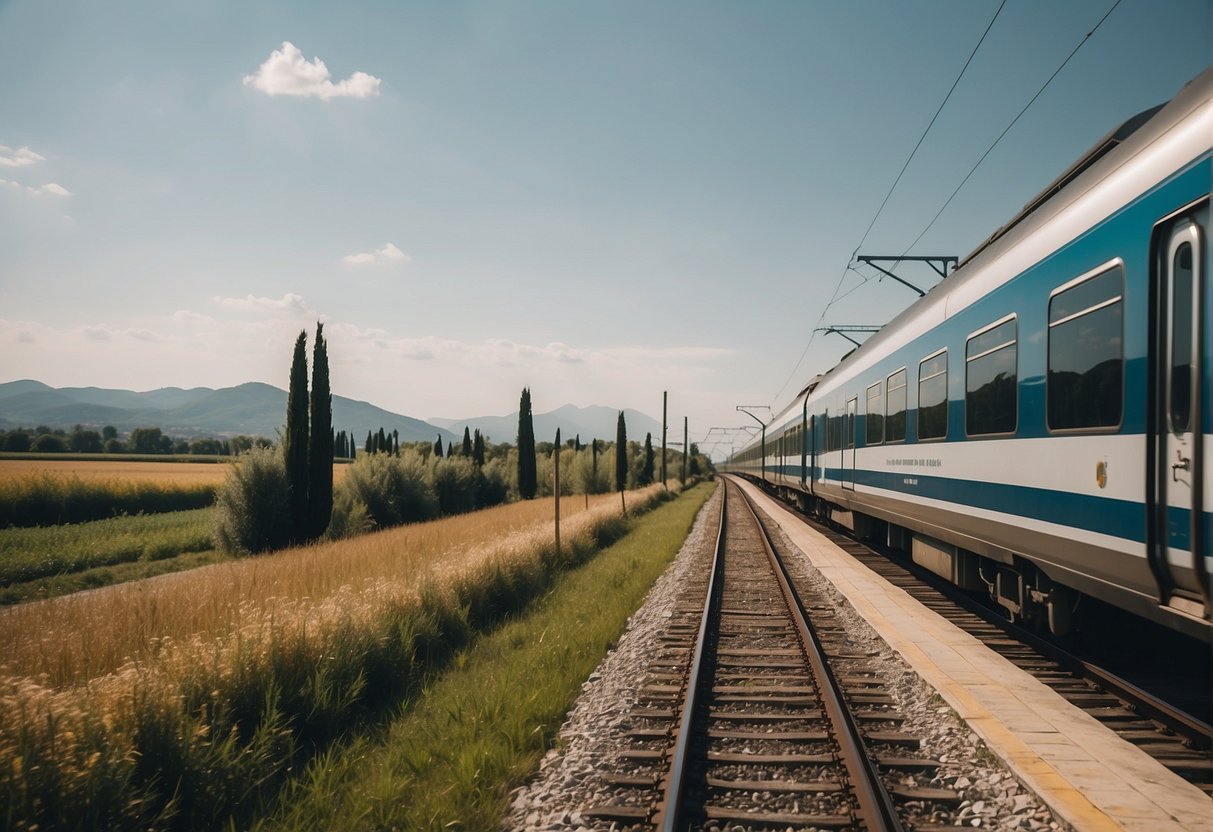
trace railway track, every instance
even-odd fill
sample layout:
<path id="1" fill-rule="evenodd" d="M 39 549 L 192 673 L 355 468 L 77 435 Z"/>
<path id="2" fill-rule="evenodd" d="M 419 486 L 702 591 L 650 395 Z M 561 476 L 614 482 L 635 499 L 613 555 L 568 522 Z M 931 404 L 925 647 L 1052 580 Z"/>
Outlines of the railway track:
<path id="1" fill-rule="evenodd" d="M 651 662 L 639 706 L 631 715 L 630 746 L 613 760 L 615 772 L 604 776 L 617 795 L 611 803 L 585 811 L 586 817 L 627 827 L 664 829 L 783 828 L 898 830 L 909 817 L 913 829 L 945 829 L 960 796 L 953 791 L 914 784 L 915 776 L 928 778 L 940 764 L 919 751 L 919 738 L 900 731 L 902 719 L 868 652 L 851 647 L 827 600 L 796 589 L 752 506 L 738 487 L 728 484 L 712 566 L 674 614 Z"/>
<path id="2" fill-rule="evenodd" d="M 853 557 L 1035 678 L 1185 779 L 1213 796 L 1213 727 L 1154 694 L 1087 659 L 1082 658 L 1012 622 L 899 553 L 865 544 L 844 531 L 794 511 L 796 516 Z"/>

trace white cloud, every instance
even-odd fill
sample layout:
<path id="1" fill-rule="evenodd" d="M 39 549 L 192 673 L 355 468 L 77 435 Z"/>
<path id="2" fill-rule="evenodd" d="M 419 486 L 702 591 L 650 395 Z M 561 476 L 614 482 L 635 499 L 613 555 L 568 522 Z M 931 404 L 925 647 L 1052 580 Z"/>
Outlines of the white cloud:
<path id="1" fill-rule="evenodd" d="M 35 152 L 31 151 L 29 147 L 25 146 L 15 149 L 0 144 L 0 167 L 22 167 L 35 164 L 40 161 L 45 161 L 45 157 Z"/>
<path id="2" fill-rule="evenodd" d="M 71 192 L 62 186 L 56 183 L 49 183 L 38 188 L 27 186 L 17 182 L 0 178 L 0 185 L 6 186 L 14 190 L 27 193 L 36 196 L 49 195 L 61 197 L 72 196 Z"/>
<path id="3" fill-rule="evenodd" d="M 110 340 L 112 336 L 111 330 L 101 325 L 96 326 L 89 326 L 82 329 L 84 335 L 88 340 L 103 341 Z"/>
<path id="4" fill-rule="evenodd" d="M 317 97 L 326 100 L 337 97 L 367 98 L 379 95 L 380 79 L 360 71 L 354 73 L 348 78 L 335 84 L 331 80 L 331 75 L 325 64 L 317 57 L 311 62 L 306 61 L 300 50 L 289 42 L 284 41 L 281 50 L 274 50 L 256 73 L 243 77 L 243 83 L 270 95 L 286 95 L 302 97 Z"/>
<path id="5" fill-rule="evenodd" d="M 412 258 L 406 254 L 393 243 L 387 242 L 383 248 L 377 249 L 372 253 L 358 253 L 343 257 L 343 262 L 352 265 L 362 265 L 392 263 L 403 265 L 410 263 Z"/>
<path id="6" fill-rule="evenodd" d="M 303 297 L 294 293 L 287 293 L 278 299 L 254 296 L 250 294 L 243 298 L 233 298 L 217 297 L 212 299 L 224 308 L 246 311 L 256 311 L 308 315 L 312 314 Z"/>

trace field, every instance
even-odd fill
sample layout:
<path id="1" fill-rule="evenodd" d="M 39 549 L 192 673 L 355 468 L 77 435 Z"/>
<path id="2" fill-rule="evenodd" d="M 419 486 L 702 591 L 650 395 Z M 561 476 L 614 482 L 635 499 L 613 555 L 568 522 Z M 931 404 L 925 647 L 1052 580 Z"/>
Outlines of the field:
<path id="1" fill-rule="evenodd" d="M 272 796 L 292 772 L 373 715 L 400 702 L 477 633 L 541 596 L 560 571 L 585 559 L 626 530 L 616 494 L 562 499 L 562 552 L 554 551 L 550 500 L 535 500 L 246 560 L 230 561 L 157 578 L 0 610 L 0 640 L 7 645 L 0 668 L 0 810 L 13 826 L 162 828 L 225 825 L 249 804 Z M 660 486 L 629 495 L 629 511 L 662 499 Z"/>
<path id="2" fill-rule="evenodd" d="M 77 477 L 86 482 L 120 480 L 168 485 L 220 485 L 226 476 L 233 457 L 201 457 L 196 461 L 170 461 L 130 460 L 121 456 L 112 456 L 101 460 L 90 454 L 90 458 L 56 459 L 0 458 L 0 483 L 46 474 L 58 477 Z M 334 480 L 338 481 L 347 468 L 347 464 L 334 464 Z"/>

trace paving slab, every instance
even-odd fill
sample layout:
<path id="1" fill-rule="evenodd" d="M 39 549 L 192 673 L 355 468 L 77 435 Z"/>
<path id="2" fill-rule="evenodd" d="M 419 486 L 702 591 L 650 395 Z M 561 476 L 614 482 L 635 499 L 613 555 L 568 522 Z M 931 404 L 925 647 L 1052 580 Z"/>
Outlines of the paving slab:
<path id="1" fill-rule="evenodd" d="M 1064 821 L 1077 830 L 1127 830 L 1131 832 L 1185 832 L 1213 830 L 1213 799 L 1064 699 L 1060 695 L 853 558 L 751 483 L 742 485 L 809 561 L 831 582 L 869 624 L 966 721 L 996 755 Z"/>

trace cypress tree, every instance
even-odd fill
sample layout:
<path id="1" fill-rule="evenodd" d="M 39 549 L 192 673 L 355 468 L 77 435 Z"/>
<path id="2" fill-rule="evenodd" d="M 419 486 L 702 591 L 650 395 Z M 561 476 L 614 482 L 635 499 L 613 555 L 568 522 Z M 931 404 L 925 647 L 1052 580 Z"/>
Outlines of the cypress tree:
<path id="1" fill-rule="evenodd" d="M 625 490 L 628 469 L 626 427 L 624 412 L 620 411 L 618 417 L 617 425 L 615 471 L 615 486 L 617 491 L 621 492 Z"/>
<path id="2" fill-rule="evenodd" d="M 597 482 L 597 470 L 598 448 L 598 442 L 597 438 L 593 438 L 591 442 L 592 456 L 592 486 L 594 490 L 596 494 Z"/>
<path id="3" fill-rule="evenodd" d="M 468 426 L 465 425 L 465 429 L 463 437 L 461 452 L 461 456 L 466 457 L 471 457 L 473 449 L 471 435 Z"/>
<path id="4" fill-rule="evenodd" d="M 392 451 L 394 456 L 399 457 L 399 434 L 398 429 L 393 429 L 393 449 Z"/>
<path id="5" fill-rule="evenodd" d="M 312 387 L 310 398 L 311 422 L 308 450 L 308 538 L 313 539 L 323 534 L 330 522 L 333 502 L 333 475 L 334 441 L 332 429 L 332 399 L 330 387 L 327 346 L 322 333 L 323 324 L 318 322 L 313 350 Z"/>
<path id="6" fill-rule="evenodd" d="M 448 440 L 446 454 L 448 458 L 453 458 L 453 444 Z"/>
<path id="7" fill-rule="evenodd" d="M 485 462 L 485 448 L 484 439 L 479 430 L 477 429 L 474 434 L 473 441 L 473 450 L 472 454 L 474 464 L 478 466 L 483 466 Z"/>
<path id="8" fill-rule="evenodd" d="M 440 458 L 444 456 L 443 450 L 443 446 L 441 440 L 441 436 L 439 435 L 434 444 L 433 452 L 435 457 Z"/>
<path id="9" fill-rule="evenodd" d="M 644 459 L 638 484 L 643 485 L 648 485 L 653 481 L 655 457 L 652 445 L 651 433 L 646 433 L 646 438 L 644 448 Z"/>
<path id="10" fill-rule="evenodd" d="M 290 497 L 289 511 L 291 522 L 293 543 L 306 539 L 308 528 L 308 482 L 309 478 L 308 459 L 308 393 L 306 347 L 306 333 L 301 330 L 295 345 L 288 393 L 287 418 L 283 441 L 283 450 Z"/>
<path id="11" fill-rule="evenodd" d="M 537 476 L 531 400 L 529 389 L 525 387 L 521 394 L 519 410 L 519 423 L 517 440 L 518 452 L 518 487 L 520 495 L 523 499 L 532 499 L 537 491 Z"/>
<path id="12" fill-rule="evenodd" d="M 365 444 L 365 453 L 370 454 L 374 452 L 373 435 L 369 429 L 368 432 Z"/>

